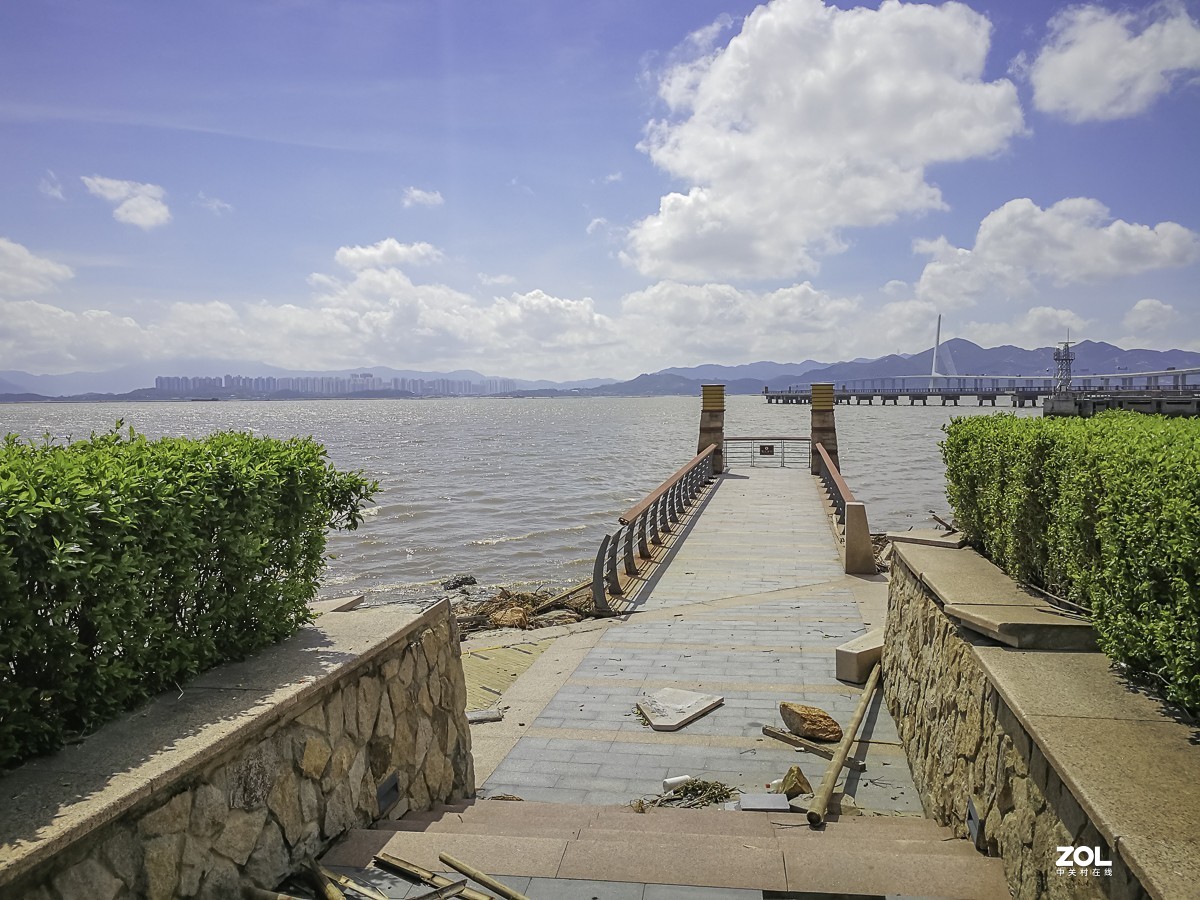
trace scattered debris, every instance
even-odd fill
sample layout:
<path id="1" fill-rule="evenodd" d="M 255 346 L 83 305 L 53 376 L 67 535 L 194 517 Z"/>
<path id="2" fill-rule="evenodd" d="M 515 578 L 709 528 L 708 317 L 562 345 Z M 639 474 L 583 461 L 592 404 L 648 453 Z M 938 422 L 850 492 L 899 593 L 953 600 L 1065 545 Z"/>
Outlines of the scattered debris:
<path id="1" fill-rule="evenodd" d="M 811 806 L 806 813 L 811 826 L 820 826 L 824 821 L 827 806 L 843 764 L 848 757 L 851 746 L 854 742 L 868 707 L 872 701 L 880 682 L 881 666 L 877 663 L 873 668 L 865 686 L 845 737 L 840 741 L 817 789 Z"/>
<path id="2" fill-rule="evenodd" d="M 723 704 L 723 697 L 672 688 L 663 688 L 651 694 L 642 694 L 637 703 L 637 708 L 649 722 L 651 728 L 657 731 L 675 731 Z"/>
<path id="3" fill-rule="evenodd" d="M 826 759 L 833 759 L 834 748 L 817 744 L 773 726 L 762 726 L 762 733 L 767 736 L 791 745 L 805 751 L 813 753 Z M 860 761 L 852 758 L 848 758 L 843 762 L 843 766 L 856 771 L 864 771 L 867 767 Z"/>
<path id="4" fill-rule="evenodd" d="M 479 724 L 503 721 L 503 711 L 497 708 L 490 708 L 488 709 L 467 711 L 466 715 L 468 724 Z"/>
<path id="5" fill-rule="evenodd" d="M 758 793 L 748 794 L 744 793 L 739 797 L 737 808 L 744 811 L 786 812 L 791 811 L 791 807 L 786 796 L 778 793 Z"/>
<path id="6" fill-rule="evenodd" d="M 415 900 L 445 900 L 445 898 L 449 898 L 461 896 L 467 887 L 468 883 L 467 879 L 463 879 L 419 896 L 412 899 Z"/>
<path id="7" fill-rule="evenodd" d="M 787 701 L 782 701 L 779 706 L 779 712 L 788 731 L 800 737 L 832 742 L 841 740 L 843 733 L 839 724 L 826 712 L 820 708 Z"/>
<path id="8" fill-rule="evenodd" d="M 459 872 L 490 890 L 509 900 L 530 900 L 525 895 L 510 888 L 479 870 L 472 867 L 450 855 L 444 852 L 439 854 L 439 860 Z"/>
<path id="9" fill-rule="evenodd" d="M 527 629 L 574 623 L 595 615 L 590 581 L 556 594 L 540 590 L 525 592 L 515 592 L 501 587 L 489 598 L 456 604 L 456 615 L 461 635 L 465 635 L 475 631 L 507 627 Z"/>
<path id="10" fill-rule="evenodd" d="M 511 801 L 524 802 L 522 797 L 512 794 L 503 793 L 499 794 L 489 795 L 486 799 L 490 800 Z"/>
<path id="11" fill-rule="evenodd" d="M 468 574 L 459 574 L 452 577 L 441 583 L 442 589 L 447 591 L 456 590 L 468 586 L 478 585 L 477 579 L 473 576 Z"/>
<path id="12" fill-rule="evenodd" d="M 682 808 L 700 808 L 729 801 L 735 793 L 734 789 L 718 781 L 709 781 L 693 778 L 673 790 L 649 799 L 639 798 L 629 803 L 635 812 L 645 813 L 649 808 L 667 806 Z"/>
<path id="13" fill-rule="evenodd" d="M 832 794 L 826 804 L 826 814 L 845 816 L 856 816 L 863 815 L 863 811 L 849 795 L 840 792 Z M 793 809 L 806 812 L 812 807 L 813 793 L 806 793 L 793 798 L 791 804 Z"/>
<path id="14" fill-rule="evenodd" d="M 932 509 L 929 512 L 931 518 L 942 528 L 947 531 L 952 533 L 957 531 L 956 527 L 939 516 Z"/>
<path id="15" fill-rule="evenodd" d="M 799 795 L 813 792 L 812 786 L 798 765 L 792 765 L 782 780 L 780 792 L 787 796 L 789 800 Z"/>
<path id="16" fill-rule="evenodd" d="M 310 858 L 305 861 L 304 867 L 308 874 L 312 883 L 316 888 L 319 896 L 327 900 L 346 900 L 345 895 L 328 875 L 326 870 L 312 859 Z"/>
<path id="17" fill-rule="evenodd" d="M 642 711 L 636 704 L 632 710 L 631 714 L 637 718 L 643 726 L 648 728 L 651 727 L 650 721 Z"/>
<path id="18" fill-rule="evenodd" d="M 662 783 L 664 795 L 672 792 L 690 781 L 694 780 L 694 776 L 688 775 L 665 778 Z"/>
<path id="19" fill-rule="evenodd" d="M 401 875 L 419 883 L 425 884 L 437 888 L 446 888 L 456 884 L 449 879 L 400 858 L 387 853 L 382 852 L 374 856 L 374 865 L 392 874 Z M 489 895 L 468 887 L 460 891 L 459 895 L 466 900 L 494 900 Z"/>

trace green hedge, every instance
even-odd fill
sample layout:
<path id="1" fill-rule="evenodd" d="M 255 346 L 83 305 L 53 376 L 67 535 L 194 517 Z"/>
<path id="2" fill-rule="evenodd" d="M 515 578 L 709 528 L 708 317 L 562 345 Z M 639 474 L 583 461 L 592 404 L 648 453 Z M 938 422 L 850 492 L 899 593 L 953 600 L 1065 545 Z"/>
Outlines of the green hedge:
<path id="1" fill-rule="evenodd" d="M 948 426 L 942 447 L 947 473 L 947 494 L 960 527 L 972 544 L 1017 580 L 1033 584 L 1090 608 L 1102 649 L 1113 659 L 1160 680 L 1167 699 L 1192 709 L 1200 708 L 1200 420 L 1150 416 L 1134 413 L 1108 413 L 1092 418 L 1019 418 L 1009 415 L 957 418 Z"/>
<path id="2" fill-rule="evenodd" d="M 279 440 L 242 433 L 219 433 L 203 439 L 170 438 L 152 441 L 132 432 L 114 432 L 67 445 L 23 443 L 10 434 L 0 448 L 0 768 L 57 748 L 72 735 L 86 732 L 141 700 L 221 662 L 236 659 L 286 637 L 311 618 L 306 604 L 315 596 L 323 566 L 327 527 L 353 529 L 376 486 L 357 473 L 339 473 L 328 464 L 323 446 L 310 439 Z"/>

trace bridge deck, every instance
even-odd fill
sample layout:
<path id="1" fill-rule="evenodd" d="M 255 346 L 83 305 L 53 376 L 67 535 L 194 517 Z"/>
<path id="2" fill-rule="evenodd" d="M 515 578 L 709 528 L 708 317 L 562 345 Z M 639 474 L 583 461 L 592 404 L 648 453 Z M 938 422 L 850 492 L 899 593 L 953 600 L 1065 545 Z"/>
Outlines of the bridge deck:
<path id="1" fill-rule="evenodd" d="M 882 578 L 845 577 L 817 483 L 805 468 L 756 468 L 727 472 L 685 522 L 685 529 L 665 562 L 634 602 L 633 611 L 592 631 L 564 637 L 562 652 L 541 668 L 556 667 L 561 674 L 552 697 L 548 690 L 511 748 L 476 747 L 476 765 L 486 794 L 503 793 L 562 803 L 612 804 L 659 792 L 663 778 L 684 774 L 719 780 L 744 791 L 758 791 L 798 763 L 815 784 L 826 762 L 762 736 L 762 725 L 782 725 L 776 708 L 783 699 L 819 706 L 847 726 L 861 689 L 834 680 L 834 647 L 882 622 L 887 590 Z M 877 694 L 853 756 L 867 763 L 866 773 L 849 773 L 844 788 L 861 807 L 919 815 L 922 807 L 892 720 Z M 675 733 L 652 732 L 632 714 L 638 695 L 666 686 L 722 695 L 725 704 Z M 520 681 L 513 702 L 522 703 Z"/>

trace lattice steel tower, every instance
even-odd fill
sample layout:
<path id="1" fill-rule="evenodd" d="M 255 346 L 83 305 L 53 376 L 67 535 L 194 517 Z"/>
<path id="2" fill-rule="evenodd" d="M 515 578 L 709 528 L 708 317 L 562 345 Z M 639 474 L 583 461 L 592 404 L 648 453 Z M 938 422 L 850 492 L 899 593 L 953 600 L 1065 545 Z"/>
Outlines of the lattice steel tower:
<path id="1" fill-rule="evenodd" d="M 1072 366 L 1075 356 L 1071 349 L 1072 341 L 1068 340 L 1060 343 L 1058 348 L 1054 352 L 1053 356 L 1056 366 L 1054 393 L 1059 394 L 1071 392 L 1072 386 Z"/>

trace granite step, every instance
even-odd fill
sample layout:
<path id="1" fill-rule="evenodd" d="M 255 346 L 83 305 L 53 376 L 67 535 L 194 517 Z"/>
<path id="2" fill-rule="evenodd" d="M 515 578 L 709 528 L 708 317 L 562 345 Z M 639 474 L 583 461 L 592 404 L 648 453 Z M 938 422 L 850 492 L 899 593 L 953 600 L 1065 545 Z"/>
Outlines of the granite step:
<path id="1" fill-rule="evenodd" d="M 500 828 L 490 833 L 419 832 L 356 830 L 324 856 L 325 865 L 367 867 L 376 853 L 387 852 L 433 870 L 444 868 L 437 855 L 445 851 L 495 876 L 534 877 L 783 891 L 989 898 L 1008 896 L 1002 861 L 979 856 L 964 840 L 914 839 L 901 829 L 865 829 L 847 825 L 761 837 L 654 832 L 599 828 L 584 831 L 579 838 L 531 836 L 510 833 Z"/>

